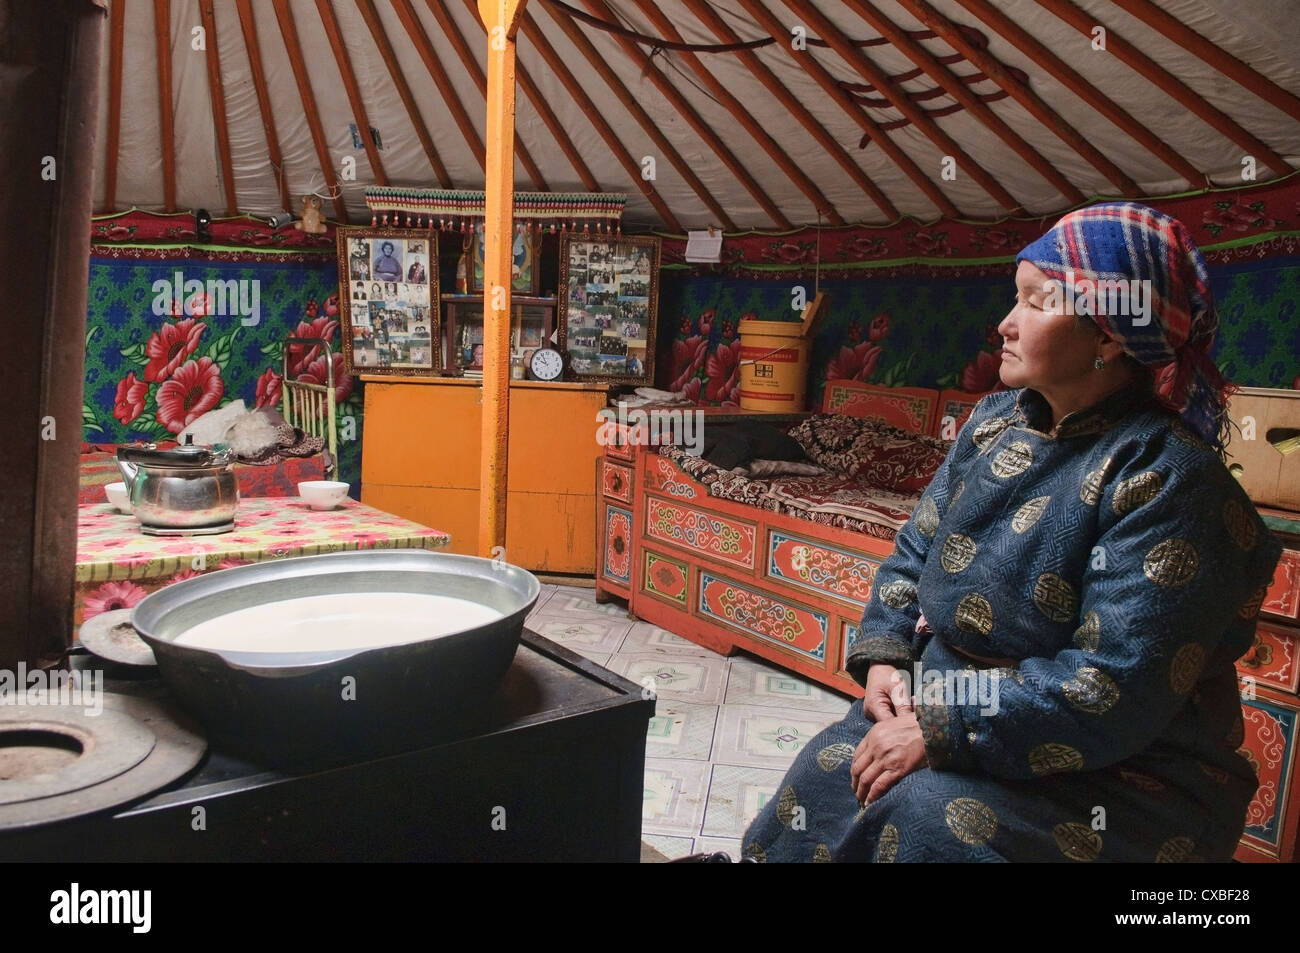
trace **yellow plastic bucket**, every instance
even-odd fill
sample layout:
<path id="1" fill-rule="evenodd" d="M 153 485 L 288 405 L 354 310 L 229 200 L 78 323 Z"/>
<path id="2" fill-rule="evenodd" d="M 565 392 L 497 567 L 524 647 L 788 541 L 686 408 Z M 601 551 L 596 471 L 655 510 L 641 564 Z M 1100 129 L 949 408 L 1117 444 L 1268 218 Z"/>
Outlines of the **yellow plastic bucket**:
<path id="1" fill-rule="evenodd" d="M 746 410 L 773 412 L 798 412 L 804 409 L 810 342 L 803 337 L 803 327 L 800 322 L 772 321 L 746 319 L 739 321 L 740 349 L 740 407 Z"/>

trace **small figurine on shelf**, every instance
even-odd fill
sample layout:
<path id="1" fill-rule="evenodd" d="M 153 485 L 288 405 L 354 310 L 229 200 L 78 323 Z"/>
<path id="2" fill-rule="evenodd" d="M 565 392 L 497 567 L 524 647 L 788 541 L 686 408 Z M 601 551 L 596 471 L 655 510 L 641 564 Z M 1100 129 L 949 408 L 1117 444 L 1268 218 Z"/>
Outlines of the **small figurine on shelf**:
<path id="1" fill-rule="evenodd" d="M 466 365 L 470 345 L 469 330 L 467 326 L 462 323 L 457 330 L 457 339 L 454 349 L 454 362 L 457 369 L 463 371 Z"/>
<path id="2" fill-rule="evenodd" d="M 312 194 L 303 196 L 303 208 L 300 221 L 295 223 L 296 228 L 308 234 L 321 234 L 327 231 L 320 209 L 322 200 L 317 196 Z"/>

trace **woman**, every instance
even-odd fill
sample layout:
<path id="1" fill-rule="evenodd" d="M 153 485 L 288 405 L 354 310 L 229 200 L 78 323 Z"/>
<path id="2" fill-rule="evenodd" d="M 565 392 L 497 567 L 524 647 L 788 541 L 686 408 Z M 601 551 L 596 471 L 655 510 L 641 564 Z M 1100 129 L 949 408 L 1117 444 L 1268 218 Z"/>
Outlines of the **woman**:
<path id="1" fill-rule="evenodd" d="M 1258 779 L 1238 748 L 1244 731 L 1233 662 L 1250 647 L 1261 602 L 1281 549 L 1220 459 L 1227 435 L 1226 384 L 1208 356 L 1217 320 L 1203 260 L 1182 223 L 1137 204 L 1105 204 L 1072 213 L 1018 255 L 1015 305 L 998 327 L 1005 343 L 1000 375 L 1011 390 L 982 399 L 879 570 L 847 668 L 867 691 L 847 716 L 810 742 L 744 837 L 745 855 L 765 860 L 1228 860 Z M 1099 278 L 1117 283 L 1121 292 L 1087 295 Z"/>

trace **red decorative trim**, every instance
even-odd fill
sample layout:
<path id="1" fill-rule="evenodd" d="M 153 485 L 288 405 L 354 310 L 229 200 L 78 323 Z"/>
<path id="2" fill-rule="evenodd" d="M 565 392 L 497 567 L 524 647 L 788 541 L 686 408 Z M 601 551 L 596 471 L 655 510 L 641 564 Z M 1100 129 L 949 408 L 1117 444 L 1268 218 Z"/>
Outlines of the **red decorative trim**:
<path id="1" fill-rule="evenodd" d="M 198 240 L 192 212 L 165 214 L 134 210 L 120 213 L 92 217 L 90 237 L 96 247 L 107 243 L 137 245 L 192 245 Z M 273 230 L 263 221 L 247 216 L 213 219 L 210 225 L 211 239 L 199 247 L 222 246 L 275 249 L 286 248 L 307 250 L 314 249 L 333 254 L 335 250 L 335 226 L 325 222 L 327 231 L 320 234 L 305 233 L 291 226 Z"/>

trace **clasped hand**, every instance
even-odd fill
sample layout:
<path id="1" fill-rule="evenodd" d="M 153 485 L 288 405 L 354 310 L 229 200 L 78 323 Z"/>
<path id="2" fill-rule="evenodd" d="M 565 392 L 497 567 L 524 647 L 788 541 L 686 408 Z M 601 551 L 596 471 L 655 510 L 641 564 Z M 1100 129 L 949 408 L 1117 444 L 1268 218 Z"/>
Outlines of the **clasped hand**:
<path id="1" fill-rule="evenodd" d="M 923 737 L 902 677 L 893 666 L 877 663 L 869 668 L 863 705 L 866 716 L 875 722 L 855 750 L 851 770 L 851 780 L 857 800 L 865 807 L 884 795 L 897 781 L 924 765 L 926 760 Z"/>

